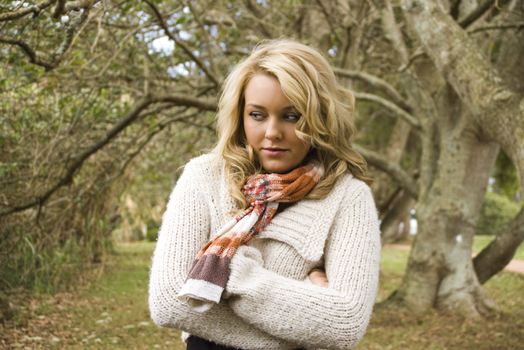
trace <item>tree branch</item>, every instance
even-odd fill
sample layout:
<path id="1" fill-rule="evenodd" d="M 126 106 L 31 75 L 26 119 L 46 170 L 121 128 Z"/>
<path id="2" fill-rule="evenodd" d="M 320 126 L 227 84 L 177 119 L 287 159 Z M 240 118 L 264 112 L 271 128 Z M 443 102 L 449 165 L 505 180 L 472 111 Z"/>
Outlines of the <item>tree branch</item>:
<path id="1" fill-rule="evenodd" d="M 85 8 L 83 12 L 68 25 L 64 38 L 57 51 L 52 58 L 44 58 L 39 54 L 36 53 L 29 44 L 23 41 L 2 36 L 0 36 L 0 42 L 20 47 L 25 54 L 29 59 L 30 62 L 39 66 L 44 67 L 46 71 L 50 71 L 58 66 L 63 58 L 66 52 L 70 47 L 73 41 L 75 34 L 84 21 L 88 18 L 89 8 Z"/>
<path id="2" fill-rule="evenodd" d="M 137 120 L 142 117 L 142 111 L 152 104 L 160 102 L 168 102 L 174 105 L 186 106 L 200 108 L 206 110 L 216 110 L 216 103 L 197 99 L 192 97 L 179 95 L 166 95 L 164 96 L 146 96 L 135 104 L 121 120 L 108 131 L 104 137 L 91 145 L 74 158 L 71 164 L 66 168 L 65 173 L 57 182 L 41 195 L 23 204 L 15 206 L 0 212 L 0 217 L 25 210 L 38 205 L 40 207 L 45 204 L 52 194 L 62 187 L 71 184 L 74 176 L 81 168 L 87 159 L 108 144 L 124 130 Z"/>
<path id="3" fill-rule="evenodd" d="M 131 152 L 128 156 L 124 163 L 115 176 L 110 180 L 114 180 L 123 174 L 125 170 L 136 156 L 138 156 L 147 145 L 152 141 L 154 137 L 162 131 L 168 126 L 176 122 L 185 122 L 185 120 L 189 118 L 194 117 L 194 113 L 190 115 L 183 115 L 179 117 L 170 119 L 161 123 L 151 132 L 146 136 L 145 140 L 140 143 L 136 149 Z"/>
<path id="4" fill-rule="evenodd" d="M 246 7 L 250 12 L 253 17 L 253 19 L 257 21 L 257 23 L 256 28 L 259 29 L 266 38 L 270 38 L 274 37 L 274 36 L 267 26 L 267 22 L 262 20 L 265 16 L 264 15 L 264 10 L 260 9 L 258 5 L 255 1 L 251 0 L 244 0 L 245 5 Z"/>
<path id="5" fill-rule="evenodd" d="M 161 95 L 149 97 L 152 103 L 166 102 L 170 103 L 174 105 L 190 107 L 194 107 L 202 110 L 211 111 L 216 111 L 217 107 L 217 102 L 214 100 L 209 100 L 182 95 L 170 94 L 172 95 Z"/>
<path id="6" fill-rule="evenodd" d="M 451 4 L 450 5 L 450 14 L 455 20 L 457 19 L 459 15 L 459 11 L 461 2 L 461 0 L 453 0 Z"/>
<path id="7" fill-rule="evenodd" d="M 420 131 L 421 127 L 420 122 L 412 115 L 404 110 L 394 103 L 383 98 L 379 96 L 373 94 L 354 92 L 355 98 L 361 100 L 371 101 L 379 104 L 391 111 L 397 115 L 402 118 L 414 128 Z"/>
<path id="8" fill-rule="evenodd" d="M 500 231 L 496 233 L 495 239 L 476 256 L 473 260 L 474 268 L 480 283 L 484 283 L 504 268 L 512 259 L 518 247 L 524 240 L 524 205 L 517 216 Z"/>
<path id="9" fill-rule="evenodd" d="M 59 65 L 68 49 L 70 48 L 73 41 L 75 35 L 82 24 L 86 21 L 89 16 L 89 8 L 85 8 L 82 12 L 78 17 L 71 21 L 71 25 L 67 28 L 65 37 L 54 56 L 55 56 L 55 61 L 54 63 L 55 67 Z"/>
<path id="10" fill-rule="evenodd" d="M 412 107 L 407 104 L 405 100 L 397 90 L 390 84 L 386 81 L 378 77 L 371 74 L 365 72 L 348 70 L 343 69 L 339 68 L 333 68 L 335 74 L 339 76 L 361 81 L 366 83 L 375 88 L 385 93 L 394 103 L 407 112 L 410 113 L 413 111 Z"/>
<path id="11" fill-rule="evenodd" d="M 151 9 L 157 18 L 159 23 L 165 34 L 167 36 L 189 56 L 202 70 L 215 85 L 216 86 L 220 86 L 220 81 L 208 68 L 200 59 L 199 57 L 195 56 L 191 50 L 187 46 L 184 42 L 178 39 L 169 29 L 162 15 L 156 6 L 149 0 L 143 0 Z"/>
<path id="12" fill-rule="evenodd" d="M 102 0 L 79 0 L 77 1 L 67 1 L 65 5 L 65 12 L 74 11 L 78 11 L 84 9 L 89 9 Z"/>
<path id="13" fill-rule="evenodd" d="M 523 128 L 524 122 L 523 95 L 510 89 L 504 82 L 498 71 L 489 60 L 485 58 L 475 41 L 454 20 L 432 1 L 428 0 L 403 0 L 403 10 L 407 19 L 423 46 L 425 51 L 434 63 L 437 69 L 452 87 L 470 111 L 477 125 L 481 131 L 484 140 L 497 142 L 510 157 L 518 171 L 520 180 L 524 179 L 524 159 L 522 151 L 524 147 Z M 524 181 L 520 181 L 521 189 L 524 189 Z"/>
<path id="14" fill-rule="evenodd" d="M 217 44 L 217 40 L 213 39 L 210 34 L 206 29 L 200 17 L 195 8 L 192 4 L 192 1 L 188 0 L 189 1 L 185 1 L 186 6 L 189 8 L 195 20 L 204 34 L 206 43 L 209 48 L 213 47 L 218 53 L 222 51 Z M 212 54 L 208 56 L 211 69 L 216 76 L 218 69 Z"/>
<path id="15" fill-rule="evenodd" d="M 405 43 L 402 32 L 399 27 L 396 20 L 393 8 L 389 0 L 383 0 L 379 1 L 375 0 L 374 4 L 381 13 L 381 19 L 383 31 L 386 37 L 391 44 L 393 49 L 399 54 L 400 61 L 405 65 L 409 60 L 409 56 L 406 44 Z"/>
<path id="16" fill-rule="evenodd" d="M 471 34 L 489 30 L 498 30 L 515 29 L 519 29 L 524 28 L 524 22 L 515 22 L 517 23 L 504 24 L 492 25 L 488 25 L 477 27 L 467 31 Z"/>
<path id="17" fill-rule="evenodd" d="M 57 3 L 53 13 L 52 16 L 53 18 L 58 19 L 63 14 L 65 10 L 65 6 L 66 0 L 58 0 L 58 3 Z"/>
<path id="18" fill-rule="evenodd" d="M 388 174 L 403 188 L 414 198 L 417 199 L 419 194 L 419 190 L 416 181 L 397 164 L 392 163 L 385 159 L 377 153 L 366 149 L 358 145 L 354 144 L 353 146 L 355 150 L 363 156 L 369 164 L 375 167 Z"/>
<path id="19" fill-rule="evenodd" d="M 43 10 L 53 4 L 57 0 L 46 0 L 48 1 L 43 1 L 35 5 L 9 12 L 1 13 L 0 16 L 0 22 L 12 20 L 20 18 L 25 16 L 28 14 L 32 13 L 36 16 Z"/>
<path id="20" fill-rule="evenodd" d="M 46 58 L 42 58 L 41 55 L 37 54 L 25 41 L 8 38 L 0 35 L 0 41 L 7 44 L 19 46 L 29 59 L 30 62 L 45 68 L 47 72 L 55 68 L 55 63 Z"/>
<path id="21" fill-rule="evenodd" d="M 458 23 L 462 28 L 466 28 L 488 11 L 495 2 L 495 0 L 486 0 L 481 4 L 473 11 L 468 15 L 465 18 L 461 19 Z"/>

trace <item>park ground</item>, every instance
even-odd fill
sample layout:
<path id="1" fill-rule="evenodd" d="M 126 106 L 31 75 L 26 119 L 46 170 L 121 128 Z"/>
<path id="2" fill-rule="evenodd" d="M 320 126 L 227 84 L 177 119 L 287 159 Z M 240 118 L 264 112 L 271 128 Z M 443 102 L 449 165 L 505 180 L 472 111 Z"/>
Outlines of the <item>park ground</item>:
<path id="1" fill-rule="evenodd" d="M 119 244 L 106 264 L 95 271 L 88 282 L 80 280 L 74 290 L 50 295 L 28 296 L 21 292 L 14 300 L 14 306 L 18 311 L 16 317 L 0 327 L 0 349 L 184 349 L 177 330 L 157 328 L 150 320 L 147 305 L 147 287 L 149 268 L 154 243 L 142 243 Z M 524 349 L 524 275 L 512 272 L 502 272 L 486 283 L 486 289 L 501 310 L 497 316 L 479 321 L 469 321 L 433 312 L 415 316 L 404 311 L 380 306 L 376 307 L 367 333 L 357 350 L 405 349 L 409 350 L 472 349 L 479 350 Z M 382 255 L 381 284 L 378 300 L 383 300 L 399 285 L 407 259 L 408 251 L 396 247 L 385 247 Z M 476 248 L 486 243 L 487 239 L 480 239 Z M 522 247 L 516 255 L 521 259 L 524 255 Z"/>

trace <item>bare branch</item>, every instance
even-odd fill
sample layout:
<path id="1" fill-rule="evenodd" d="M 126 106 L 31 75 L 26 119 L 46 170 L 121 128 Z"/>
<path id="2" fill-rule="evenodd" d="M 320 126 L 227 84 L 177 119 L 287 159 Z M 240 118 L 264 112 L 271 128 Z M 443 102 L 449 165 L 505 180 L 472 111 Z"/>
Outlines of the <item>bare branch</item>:
<path id="1" fill-rule="evenodd" d="M 396 50 L 399 55 L 400 59 L 403 64 L 407 63 L 409 59 L 408 49 L 403 38 L 402 32 L 399 27 L 397 23 L 391 2 L 388 0 L 383 0 L 381 1 L 374 1 L 374 5 L 378 8 L 381 13 L 381 19 L 383 31 L 386 37 L 390 42 L 394 50 Z"/>
<path id="2" fill-rule="evenodd" d="M 462 28 L 466 28 L 474 22 L 488 11 L 495 2 L 495 0 L 486 0 L 475 9 L 474 11 L 458 22 L 459 24 Z"/>
<path id="3" fill-rule="evenodd" d="M 461 2 L 461 0 L 453 0 L 450 5 L 450 14 L 455 20 L 457 19 L 459 15 L 459 11 Z"/>
<path id="4" fill-rule="evenodd" d="M 468 30 L 468 33 L 472 34 L 484 31 L 493 30 L 519 29 L 524 28 L 524 22 L 518 22 L 514 23 L 506 24 L 491 25 L 487 25 L 474 28 L 475 29 Z"/>
<path id="5" fill-rule="evenodd" d="M 66 0 L 58 0 L 58 3 L 57 3 L 53 13 L 52 16 L 53 18 L 58 19 L 63 14 L 65 10 L 65 6 Z"/>
<path id="6" fill-rule="evenodd" d="M 510 262 L 519 246 L 524 240 L 524 205 L 515 218 L 498 232 L 495 235 L 495 239 L 476 256 L 473 261 L 475 271 L 480 283 L 484 283 L 500 271 Z"/>
<path id="7" fill-rule="evenodd" d="M 415 51 L 409 58 L 407 62 L 399 67 L 398 72 L 400 73 L 406 71 L 415 61 L 416 60 L 420 58 L 428 56 L 426 54 L 421 47 L 420 47 L 415 50 Z"/>
<path id="8" fill-rule="evenodd" d="M 151 9 L 157 18 L 159 23 L 165 34 L 191 58 L 202 70 L 215 85 L 216 86 L 220 86 L 220 81 L 208 68 L 200 59 L 199 57 L 195 56 L 191 50 L 187 46 L 184 42 L 180 40 L 171 32 L 156 5 L 149 0 L 143 0 Z"/>
<path id="9" fill-rule="evenodd" d="M 46 71 L 50 71 L 58 66 L 63 58 L 66 52 L 70 47 L 73 41 L 75 35 L 79 28 L 85 21 L 88 18 L 89 8 L 83 10 L 82 14 L 75 18 L 67 28 L 65 36 L 56 53 L 50 58 L 45 58 L 35 52 L 29 44 L 24 41 L 1 36 L 0 37 L 0 42 L 20 47 L 29 59 L 31 63 L 44 67 Z"/>
<path id="10" fill-rule="evenodd" d="M 339 76 L 361 81 L 366 83 L 373 87 L 378 89 L 383 92 L 397 105 L 404 110 L 409 113 L 414 109 L 410 106 L 405 102 L 405 98 L 401 96 L 399 92 L 390 84 L 386 81 L 378 77 L 365 72 L 348 70 L 343 69 L 339 68 L 334 68 L 334 72 Z"/>
<path id="11" fill-rule="evenodd" d="M 89 16 L 89 7 L 83 10 L 81 15 L 74 19 L 68 28 L 67 28 L 65 37 L 60 46 L 55 54 L 55 63 L 54 61 L 55 68 L 60 63 L 64 56 L 66 52 L 70 47 L 73 41 L 75 35 L 82 24 L 86 21 Z"/>
<path id="12" fill-rule="evenodd" d="M 251 16 L 257 23 L 255 27 L 260 30 L 261 33 L 267 38 L 273 38 L 274 36 L 272 32 L 268 27 L 268 21 L 264 21 L 265 14 L 264 10 L 260 8 L 256 1 L 250 0 L 244 0 L 245 5 L 247 10 L 249 10 Z"/>
<path id="13" fill-rule="evenodd" d="M 204 24 L 201 19 L 199 14 L 198 14 L 191 1 L 185 1 L 186 5 L 190 10 L 193 15 L 193 17 L 199 26 L 201 30 L 204 34 L 205 39 L 208 47 L 212 47 L 218 52 L 222 51 L 218 46 L 216 41 L 210 36 L 209 32 L 205 29 Z M 212 54 L 209 57 L 210 66 L 215 75 L 217 74 L 218 70 L 214 59 Z"/>
<path id="14" fill-rule="evenodd" d="M 316 0 L 317 6 L 319 6 L 320 7 L 322 12 L 325 17 L 330 28 L 331 32 L 335 37 L 338 40 L 340 40 L 339 36 L 336 31 L 335 24 L 337 21 L 332 14 L 326 7 L 326 1 Z"/>
<path id="15" fill-rule="evenodd" d="M 419 190 L 416 181 L 397 164 L 389 162 L 387 159 L 385 159 L 377 153 L 364 148 L 358 145 L 354 144 L 353 146 L 355 150 L 363 156 L 369 164 L 375 167 L 388 174 L 403 188 L 414 198 L 417 199 L 419 194 Z"/>
<path id="16" fill-rule="evenodd" d="M 145 98 L 137 103 L 134 108 L 101 139 L 80 153 L 67 168 L 64 176 L 43 194 L 33 200 L 21 205 L 13 207 L 0 213 L 0 217 L 27 209 L 37 205 L 42 206 L 50 197 L 50 196 L 60 188 L 71 183 L 75 174 L 82 166 L 87 159 L 107 144 L 111 140 L 134 121 L 140 116 L 141 111 L 145 109 L 150 103 L 149 99 Z"/>
<path id="17" fill-rule="evenodd" d="M 77 1 L 67 1 L 65 5 L 65 12 L 74 11 L 79 11 L 83 9 L 90 9 L 94 5 L 102 0 L 79 0 Z"/>
<path id="18" fill-rule="evenodd" d="M 44 9 L 48 7 L 53 4 L 57 0 L 47 0 L 39 3 L 35 5 L 26 7 L 27 8 L 21 8 L 17 10 L 0 14 L 0 22 L 12 20 L 20 18 L 32 13 L 36 16 Z"/>
<path id="19" fill-rule="evenodd" d="M 180 106 L 194 107 L 203 110 L 212 111 L 216 111 L 217 107 L 217 103 L 216 101 L 201 99 L 183 95 L 178 95 L 172 94 L 170 95 L 166 95 L 154 96 L 150 97 L 151 102 L 157 103 L 161 102 L 165 102 Z"/>
<path id="20" fill-rule="evenodd" d="M 8 38 L 0 35 L 0 41 L 7 44 L 19 46 L 28 57 L 30 62 L 37 65 L 44 67 L 47 71 L 51 70 L 55 68 L 55 62 L 53 62 L 47 58 L 43 58 L 32 49 L 25 41 Z"/>
<path id="21" fill-rule="evenodd" d="M 402 118 L 414 128 L 420 131 L 421 127 L 420 122 L 412 115 L 394 103 L 374 94 L 362 93 L 358 92 L 354 92 L 355 98 L 361 100 L 371 101 L 379 104 L 393 112 L 397 115 Z"/>

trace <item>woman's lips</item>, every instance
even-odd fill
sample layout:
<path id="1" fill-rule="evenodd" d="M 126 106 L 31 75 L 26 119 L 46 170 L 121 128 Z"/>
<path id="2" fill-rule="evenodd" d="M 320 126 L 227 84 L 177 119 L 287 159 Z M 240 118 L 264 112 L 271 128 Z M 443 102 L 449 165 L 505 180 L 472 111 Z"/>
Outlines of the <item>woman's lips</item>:
<path id="1" fill-rule="evenodd" d="M 278 157 L 284 155 L 284 154 L 287 150 L 286 149 L 278 148 L 262 148 L 262 153 L 270 157 Z"/>

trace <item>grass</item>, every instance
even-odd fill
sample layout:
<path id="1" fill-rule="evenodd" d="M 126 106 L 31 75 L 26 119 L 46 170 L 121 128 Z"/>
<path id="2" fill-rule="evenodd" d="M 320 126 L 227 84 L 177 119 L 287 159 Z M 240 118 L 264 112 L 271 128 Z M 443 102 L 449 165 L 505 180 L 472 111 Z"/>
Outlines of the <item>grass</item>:
<path id="1" fill-rule="evenodd" d="M 154 244 L 145 242 L 117 246 L 115 256 L 105 268 L 95 283 L 87 287 L 80 286 L 76 292 L 33 297 L 24 308 L 20 307 L 17 319 L 0 327 L 0 348 L 19 349 L 184 349 L 177 330 L 158 328 L 150 321 L 147 304 L 147 287 L 150 259 Z M 524 325 L 524 276 L 505 272 L 491 279 L 486 285 L 487 292 L 496 301 L 502 312 L 497 317 L 476 322 L 466 321 L 434 312 L 429 312 L 421 316 L 415 316 L 402 310 L 379 307 L 375 309 L 369 329 L 357 350 L 400 349 L 414 350 L 467 349 L 477 350 L 490 349 L 514 349 L 523 348 L 524 336 L 522 329 Z M 382 255 L 381 284 L 378 300 L 382 300 L 399 286 L 409 252 L 397 249 L 385 248 Z"/>
<path id="2" fill-rule="evenodd" d="M 379 306 L 375 308 L 370 325 L 364 339 L 356 349 L 361 350 L 372 350 L 403 349 L 445 350 L 449 349 L 474 350 L 524 349 L 524 293 L 524 276 L 503 271 L 491 279 L 484 285 L 488 295 L 495 301 L 501 312 L 492 318 L 478 321 L 470 321 L 448 315 L 444 315 L 433 311 L 417 316 L 402 310 Z M 381 267 L 381 283 L 378 297 L 378 301 L 384 300 L 400 285 L 409 252 L 396 249 L 386 248 L 382 250 Z M 488 243 L 489 239 L 474 242 L 478 248 Z"/>
<path id="3" fill-rule="evenodd" d="M 95 283 L 88 287 L 79 287 L 75 293 L 60 293 L 51 297 L 44 295 L 34 298 L 22 312 L 23 316 L 12 322 L 4 331 L 0 327 L 0 348 L 41 349 L 170 349 L 179 350 L 186 349 L 182 345 L 178 331 L 173 329 L 160 329 L 150 321 L 147 303 L 147 288 L 150 260 L 154 243 L 144 242 L 133 244 L 124 244 L 116 246 L 116 253 Z"/>

